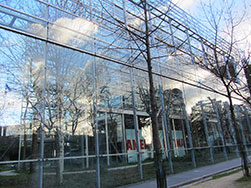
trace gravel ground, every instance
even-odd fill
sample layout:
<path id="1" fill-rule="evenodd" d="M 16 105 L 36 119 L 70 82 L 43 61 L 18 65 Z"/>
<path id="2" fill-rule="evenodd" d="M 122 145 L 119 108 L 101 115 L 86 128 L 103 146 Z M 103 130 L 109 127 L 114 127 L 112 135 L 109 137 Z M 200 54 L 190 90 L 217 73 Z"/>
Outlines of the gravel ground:
<path id="1" fill-rule="evenodd" d="M 239 179 L 244 176 L 241 170 L 240 172 L 227 176 L 217 179 L 212 179 L 205 182 L 200 183 L 196 185 L 191 186 L 190 188 L 251 188 L 251 181 L 247 182 L 237 182 L 235 181 Z"/>

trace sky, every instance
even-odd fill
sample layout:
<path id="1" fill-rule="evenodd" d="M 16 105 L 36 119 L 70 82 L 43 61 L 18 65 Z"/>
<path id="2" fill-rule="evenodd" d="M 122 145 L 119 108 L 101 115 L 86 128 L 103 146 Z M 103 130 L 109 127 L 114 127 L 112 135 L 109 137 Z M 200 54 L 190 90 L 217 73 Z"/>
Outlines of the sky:
<path id="1" fill-rule="evenodd" d="M 232 3 L 232 9 L 231 7 L 233 17 L 235 22 L 239 22 L 239 20 L 241 20 L 237 27 L 235 29 L 235 39 L 239 41 L 239 43 L 238 47 L 242 49 L 246 52 L 246 56 L 248 52 L 249 49 L 250 52 L 251 46 L 251 1 L 249 0 L 173 0 L 171 1 L 187 12 L 198 20 L 203 24 L 210 28 L 211 30 L 211 26 L 208 23 L 209 14 L 204 12 L 203 7 L 207 7 L 211 2 L 214 11 L 218 11 L 223 9 L 221 8 L 225 8 L 225 14 L 226 12 L 226 5 L 229 5 L 231 1 Z M 223 19 L 221 25 L 223 26 L 222 29 L 226 30 L 227 26 L 224 25 L 225 21 Z M 223 38 L 227 38 L 227 36 L 223 34 Z M 208 10 L 208 7 L 204 9 Z"/>
<path id="2" fill-rule="evenodd" d="M 173 3 L 177 5 L 184 10 L 189 11 L 191 11 L 195 10 L 198 6 L 200 4 L 201 0 L 172 0 Z M 203 0 L 204 2 L 209 0 Z"/>
<path id="3" fill-rule="evenodd" d="M 251 50 L 251 0 L 232 0 L 233 3 L 230 10 L 236 24 L 239 20 L 240 21 L 236 27 L 234 35 L 235 39 L 238 43 L 237 48 L 243 50 L 246 57 L 248 56 Z M 212 2 L 212 11 L 219 11 L 225 8 L 225 16 L 227 19 L 227 6 L 231 0 L 173 0 L 171 1 L 187 12 L 198 20 L 203 24 L 212 30 L 212 27 L 208 23 L 209 13 L 206 18 L 205 13 L 203 9 L 203 4 L 206 8 Z M 186 92 L 187 106 L 187 110 L 189 114 L 191 108 L 199 99 L 191 94 L 197 89 L 187 86 L 186 91 L 192 90 L 190 92 Z M 227 31 L 228 27 L 224 24 L 230 20 L 223 19 L 221 23 L 222 27 L 222 30 Z M 229 35 L 225 33 L 221 33 L 224 39 L 229 39 Z M 225 101 L 226 99 L 223 97 L 217 96 L 217 99 Z M 206 78 L 208 76 L 205 74 L 201 74 Z M 241 101 L 236 101 L 234 102 L 238 103 Z M 214 98 L 214 96 L 211 97 Z M 203 96 L 205 95 L 200 95 Z"/>

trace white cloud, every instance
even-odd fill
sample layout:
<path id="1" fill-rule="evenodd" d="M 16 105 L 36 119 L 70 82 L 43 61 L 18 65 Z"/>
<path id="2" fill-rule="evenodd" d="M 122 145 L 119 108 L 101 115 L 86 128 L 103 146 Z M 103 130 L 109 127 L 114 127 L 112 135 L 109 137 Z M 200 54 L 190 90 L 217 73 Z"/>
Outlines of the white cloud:
<path id="1" fill-rule="evenodd" d="M 142 26 L 143 22 L 141 19 L 134 16 L 128 15 L 127 20 L 128 25 L 129 25 L 133 27 L 138 28 Z M 142 13 L 141 15 L 138 16 L 142 18 L 143 18 L 143 17 Z"/>
<path id="2" fill-rule="evenodd" d="M 58 41 L 63 43 L 67 43 L 71 40 L 75 40 L 79 42 L 83 42 L 89 39 L 88 36 L 89 36 L 97 32 L 98 28 L 98 26 L 92 22 L 89 21 L 82 18 L 77 18 L 73 19 L 67 18 L 61 18 L 57 20 L 56 20 L 51 28 L 51 31 L 50 31 L 54 37 L 54 39 Z"/>
<path id="3" fill-rule="evenodd" d="M 250 15 L 248 15 L 246 19 L 242 21 L 238 27 L 237 27 L 234 36 L 235 34 L 236 40 L 240 41 L 239 42 L 237 47 L 245 51 L 247 56 L 248 51 L 250 51 L 251 45 L 251 12 Z"/>
<path id="4" fill-rule="evenodd" d="M 35 23 L 35 24 L 30 25 L 30 27 L 29 27 L 31 32 L 36 34 L 37 35 L 42 37 L 46 37 L 46 31 L 44 27 L 43 26 L 43 25 Z"/>
<path id="5" fill-rule="evenodd" d="M 92 35 L 98 31 L 98 25 L 85 19 L 81 18 L 77 18 L 73 19 L 69 18 L 59 18 L 53 23 L 51 27 L 49 27 L 49 38 L 51 38 L 59 42 L 63 43 L 67 43 L 74 42 L 74 44 L 80 44 L 85 42 L 89 40 L 91 35 Z M 30 32 L 31 32 L 42 37 L 46 37 L 46 30 L 44 26 L 40 24 L 32 24 L 30 27 Z"/>
<path id="6" fill-rule="evenodd" d="M 172 2 L 181 8 L 186 11 L 189 11 L 197 7 L 199 4 L 201 0 L 172 0 Z"/>

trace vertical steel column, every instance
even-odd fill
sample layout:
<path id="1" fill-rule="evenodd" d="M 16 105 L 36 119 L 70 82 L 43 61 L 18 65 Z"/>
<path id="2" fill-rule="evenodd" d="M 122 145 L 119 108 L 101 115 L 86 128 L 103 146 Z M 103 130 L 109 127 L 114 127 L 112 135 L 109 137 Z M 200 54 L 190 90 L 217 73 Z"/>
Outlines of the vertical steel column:
<path id="1" fill-rule="evenodd" d="M 39 169 L 39 188 L 43 188 L 43 168 L 44 150 L 44 128 L 45 120 L 46 102 L 46 96 L 47 78 L 46 80 L 47 70 L 48 52 L 48 44 L 46 41 L 45 43 L 43 47 L 44 47 L 44 70 L 43 75 L 44 73 L 43 88 L 43 102 L 41 119 L 40 130 L 40 149 L 39 147 L 40 152 Z M 49 16 L 49 6 L 47 3 L 46 6 L 45 18 L 46 22 L 46 40 L 48 39 L 48 34 L 49 24 L 48 20 Z M 48 3 L 48 0 L 47 1 Z"/>
<path id="2" fill-rule="evenodd" d="M 229 104 L 226 102 L 224 102 L 224 106 L 227 112 L 227 116 L 228 118 L 229 124 L 232 134 L 235 147 L 236 147 L 235 152 L 236 150 L 236 155 L 239 159 L 240 156 L 238 146 L 237 147 L 236 135 L 233 125 L 231 116 L 229 108 Z"/>
<path id="3" fill-rule="evenodd" d="M 97 116 L 97 92 L 96 73 L 96 58 L 94 55 L 92 65 L 92 70 L 93 88 L 93 96 L 94 94 L 93 101 L 93 115 L 94 127 L 95 145 L 95 149 L 96 167 L 96 187 L 99 188 L 100 188 L 100 162 L 99 143 L 99 130 Z M 89 0 L 90 8 L 90 21 L 94 20 L 93 19 L 92 8 L 93 10 L 92 4 L 92 0 Z M 94 36 L 93 40 L 92 49 L 92 53 L 94 50 L 95 56 L 96 54 L 96 40 Z"/>
<path id="4" fill-rule="evenodd" d="M 94 126 L 95 142 L 95 148 L 96 164 L 96 184 L 97 188 L 100 188 L 100 164 L 99 147 L 99 131 L 97 119 L 97 100 L 96 96 L 94 96 L 93 107 L 93 114 L 94 112 L 93 116 Z M 93 62 L 93 67 L 95 66 Z M 95 94 L 93 95 L 96 95 L 96 92 L 94 92 Z M 95 70 L 95 68 L 92 69 Z M 94 85 L 96 85 L 95 83 Z"/>
<path id="5" fill-rule="evenodd" d="M 122 116 L 122 124 L 123 138 L 123 150 L 124 148 L 123 153 L 126 153 L 127 152 L 126 143 L 126 138 L 125 123 L 125 118 L 123 113 Z M 127 155 L 125 156 L 124 157 L 124 161 L 126 161 L 128 155 Z"/>
<path id="6" fill-rule="evenodd" d="M 85 145 L 86 149 L 86 168 L 89 168 L 89 146 L 88 139 L 88 135 L 85 135 L 85 143 L 86 147 Z"/>
<path id="7" fill-rule="evenodd" d="M 164 123 L 164 129 L 163 134 L 165 139 L 165 143 L 167 151 L 167 155 L 169 163 L 170 172 L 173 173 L 174 173 L 173 165 L 172 160 L 171 149 L 169 136 L 167 126 L 168 128 L 167 122 L 165 106 L 164 97 L 163 98 L 162 83 L 160 75 L 159 77 L 158 75 L 159 92 L 160 93 L 161 105 L 162 115 L 162 119 Z M 151 14 L 148 10 L 150 28 L 152 29 L 151 16 Z M 161 73 L 160 62 L 158 59 L 158 69 L 159 73 Z M 154 36 L 152 33 L 151 38 L 152 42 L 154 42 Z"/>
<path id="8" fill-rule="evenodd" d="M 228 160 L 228 157 L 226 149 L 226 144 L 224 139 L 223 132 L 222 128 L 221 123 L 219 112 L 217 104 L 216 99 L 213 99 L 212 102 L 212 104 L 214 108 L 217 118 L 217 123 L 218 129 L 220 132 L 220 136 L 223 146 L 224 155 L 226 160 Z"/>
<path id="9" fill-rule="evenodd" d="M 187 37 L 189 47 L 190 55 L 192 62 L 192 64 L 195 64 L 194 55 L 193 57 L 192 51 L 192 47 L 189 33 L 188 29 L 185 30 Z M 188 19 L 186 14 L 183 14 L 183 17 L 186 18 L 186 25 L 189 29 L 190 26 L 189 23 L 189 19 Z"/>
<path id="10" fill-rule="evenodd" d="M 21 152 L 22 145 L 22 141 L 21 130 L 19 133 L 19 137 L 18 152 L 18 165 L 17 169 L 20 170 L 21 164 L 20 162 L 21 158 L 21 154 L 22 150 Z M 24 106 L 23 108 L 24 99 L 23 99 L 24 97 L 22 97 L 21 112 L 20 121 L 20 125 L 22 125 L 26 123 L 24 122 L 23 121 L 23 110 Z M 6 93 L 4 99 L 4 105 L 6 102 Z M 5 80 L 8 80 L 8 75 L 7 73 L 7 79 Z M 30 86 L 31 85 L 27 86 L 30 87 Z M 23 95 L 24 96 L 24 92 Z M 23 84 L 24 86 L 24 83 Z M 27 109 L 27 106 L 26 107 Z M 25 120 L 25 117 L 24 118 Z M 25 137 L 25 134 L 24 135 Z"/>
<path id="11" fill-rule="evenodd" d="M 21 131 L 19 134 L 19 138 L 18 151 L 18 170 L 20 170 L 21 162 L 20 164 L 21 156 L 21 150 L 22 144 L 22 140 Z"/>
<path id="12" fill-rule="evenodd" d="M 169 19 L 169 22 L 168 22 L 171 35 L 172 44 L 174 47 L 175 58 L 177 55 L 177 50 L 175 44 L 174 35 L 171 23 L 171 19 Z M 176 59 L 176 63 L 177 65 L 177 61 Z"/>
<path id="13" fill-rule="evenodd" d="M 208 129 L 206 118 L 205 111 L 204 111 L 202 102 L 200 100 L 200 103 L 202 114 L 203 121 L 205 134 L 206 136 L 207 143 L 210 148 L 210 154 L 211 162 L 214 163 L 213 149 L 212 144 L 210 144 Z"/>
<path id="14" fill-rule="evenodd" d="M 191 154 L 194 168 L 196 168 L 196 164 L 195 155 L 192 142 L 192 138 L 189 122 L 187 112 L 186 113 L 185 104 L 184 106 L 184 111 L 185 115 L 186 123 L 189 139 L 189 144 L 191 148 Z M 192 54 L 192 49 L 190 37 L 188 30 L 186 30 L 186 33 L 188 41 L 189 48 L 190 52 L 190 55 L 192 62 L 193 65 L 195 63 L 194 58 Z M 188 23 L 188 21 L 187 17 L 185 14 L 184 16 L 187 20 Z M 174 36 L 172 40 L 174 41 Z"/>
<path id="15" fill-rule="evenodd" d="M 251 134 L 251 126 L 249 117 L 247 109 L 244 105 L 243 107 L 243 111 L 244 109 L 245 116 L 247 123 L 249 131 L 250 136 Z"/>
<path id="16" fill-rule="evenodd" d="M 142 162 L 140 151 L 139 138 L 138 122 L 137 118 L 136 109 L 135 101 L 134 88 L 133 83 L 134 83 L 132 74 L 133 76 L 132 67 L 130 70 L 130 78 L 131 90 L 132 96 L 133 112 L 133 116 L 135 132 L 136 143 L 137 147 L 138 164 L 140 176 L 140 179 L 143 179 Z"/>
<path id="17" fill-rule="evenodd" d="M 184 136 L 186 136 L 185 131 L 185 129 L 183 119 L 179 120 L 181 121 L 182 131 L 182 136 L 183 134 L 185 148 L 188 148 L 187 147 L 186 137 Z M 186 150 L 187 149 L 185 149 L 185 150 Z"/>
<path id="18" fill-rule="evenodd" d="M 97 100 L 96 96 L 96 92 L 93 93 L 95 93 L 94 96 L 93 107 L 94 113 L 93 111 L 94 115 L 93 113 L 94 120 L 93 118 L 94 122 L 94 126 L 95 146 L 96 165 L 96 187 L 99 188 L 100 188 L 100 166 L 99 145 L 99 131 L 97 119 L 97 108 L 96 104 L 97 106 L 96 100 Z M 93 67 L 95 66 L 93 62 Z M 95 71 L 95 68 L 94 69 Z"/>
<path id="19" fill-rule="evenodd" d="M 249 131 L 249 132 L 248 136 L 249 134 L 248 138 L 248 142 L 250 140 L 251 132 L 251 128 L 250 121 L 249 117 L 248 112 L 245 106 L 243 106 L 243 108 L 245 115 L 246 120 L 248 129 Z M 250 153 L 249 151 L 247 154 Z"/>
<path id="20" fill-rule="evenodd" d="M 140 151 L 139 136 L 138 123 L 136 111 L 135 97 L 134 92 L 134 86 L 133 75 L 133 71 L 131 67 L 130 70 L 130 78 L 131 92 L 132 96 L 133 112 L 133 116 L 135 132 L 136 145 L 137 149 L 137 157 L 139 172 L 140 177 L 141 181 L 143 179 L 142 162 Z"/>
<path id="21" fill-rule="evenodd" d="M 188 117 L 186 112 L 185 105 L 184 103 L 184 112 L 185 116 L 186 126 L 188 133 L 189 144 L 191 149 L 191 155 L 194 168 L 196 168 L 197 164 L 196 166 L 195 154 L 193 146 L 192 139 L 191 131 Z M 172 28 L 171 21 L 169 18 L 169 27 L 171 34 L 172 45 L 175 46 L 174 34 Z M 178 65 L 179 63 L 176 58 L 176 65 L 178 70 L 179 68 L 179 66 Z M 175 58 L 177 55 L 177 51 L 176 47 L 174 48 L 175 52 L 174 50 L 175 54 Z"/>
<path id="22" fill-rule="evenodd" d="M 84 135 L 81 135 L 80 139 L 81 145 L 81 156 L 84 156 Z M 84 170 L 85 166 L 85 160 L 83 157 L 81 160 L 81 168 L 83 168 Z"/>
<path id="23" fill-rule="evenodd" d="M 162 117 L 161 122 L 161 124 L 163 132 L 163 146 L 166 158 L 168 158 L 168 150 L 166 142 L 166 135 L 164 129 L 165 131 L 164 121 Z"/>
<path id="24" fill-rule="evenodd" d="M 132 96 L 133 112 L 133 116 L 135 132 L 136 145 L 137 149 L 137 158 L 139 171 L 139 175 L 141 180 L 143 179 L 142 160 L 142 157 L 140 151 L 139 135 L 138 124 L 136 109 L 135 99 L 134 86 L 133 69 L 132 67 L 129 68 L 130 72 L 130 78 L 131 92 Z M 121 0 L 123 1 L 123 5 L 124 23 L 126 28 L 128 28 L 127 22 L 126 7 L 125 0 Z M 128 36 L 129 38 L 129 35 Z"/>
<path id="25" fill-rule="evenodd" d="M 174 173 L 173 165 L 172 161 L 171 150 L 169 139 L 169 136 L 167 127 L 167 123 L 166 112 L 165 108 L 163 95 L 162 91 L 162 87 L 159 82 L 160 97 L 161 99 L 162 115 L 162 117 L 164 122 L 164 126 L 165 140 L 167 148 L 168 157 L 170 172 L 173 173 Z"/>
<path id="26" fill-rule="evenodd" d="M 243 144 L 245 148 L 245 152 L 247 153 L 248 151 L 246 142 L 246 138 L 244 133 L 243 124 L 242 125 L 240 110 L 238 105 L 235 105 L 235 110 L 237 115 L 237 119 L 239 122 L 239 127 L 241 131 L 241 133 Z"/>
<path id="27" fill-rule="evenodd" d="M 176 150 L 176 155 L 178 153 L 177 146 L 177 140 L 176 129 L 174 121 L 174 119 L 172 119 L 172 124 L 174 136 L 174 145 L 175 149 L 174 147 L 174 153 Z"/>
<path id="28" fill-rule="evenodd" d="M 106 139 L 106 147 L 107 159 L 107 163 L 108 167 L 110 164 L 109 149 L 109 140 L 108 136 L 109 138 L 108 129 L 107 114 L 107 112 L 105 112 L 105 125 Z"/>
<path id="29" fill-rule="evenodd" d="M 197 165 L 196 164 L 195 154 L 193 146 L 192 137 L 190 126 L 188 116 L 186 111 L 186 107 L 184 103 L 184 110 L 185 120 L 188 137 L 189 145 L 191 151 L 191 155 L 193 164 L 193 166 L 195 169 Z"/>

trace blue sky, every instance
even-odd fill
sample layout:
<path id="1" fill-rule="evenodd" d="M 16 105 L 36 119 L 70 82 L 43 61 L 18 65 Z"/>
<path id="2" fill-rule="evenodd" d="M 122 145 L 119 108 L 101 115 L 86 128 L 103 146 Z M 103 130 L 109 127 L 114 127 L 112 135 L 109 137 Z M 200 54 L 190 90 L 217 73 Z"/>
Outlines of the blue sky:
<path id="1" fill-rule="evenodd" d="M 251 49 L 251 1 L 249 0 L 172 0 L 172 2 L 176 4 L 198 20 L 202 23 L 210 28 L 210 26 L 208 23 L 209 14 L 207 13 L 203 10 L 203 5 L 208 11 L 208 5 L 212 3 L 212 7 L 213 11 L 219 11 L 225 8 L 225 16 L 227 12 L 226 6 L 232 4 L 231 9 L 235 22 L 239 21 L 243 15 L 242 20 L 235 29 L 235 33 L 234 35 L 236 39 L 240 41 L 238 47 L 241 48 L 246 51 Z M 224 24 L 225 20 L 223 18 L 221 23 L 223 31 L 227 28 Z M 226 38 L 226 35 L 222 37 Z"/>

